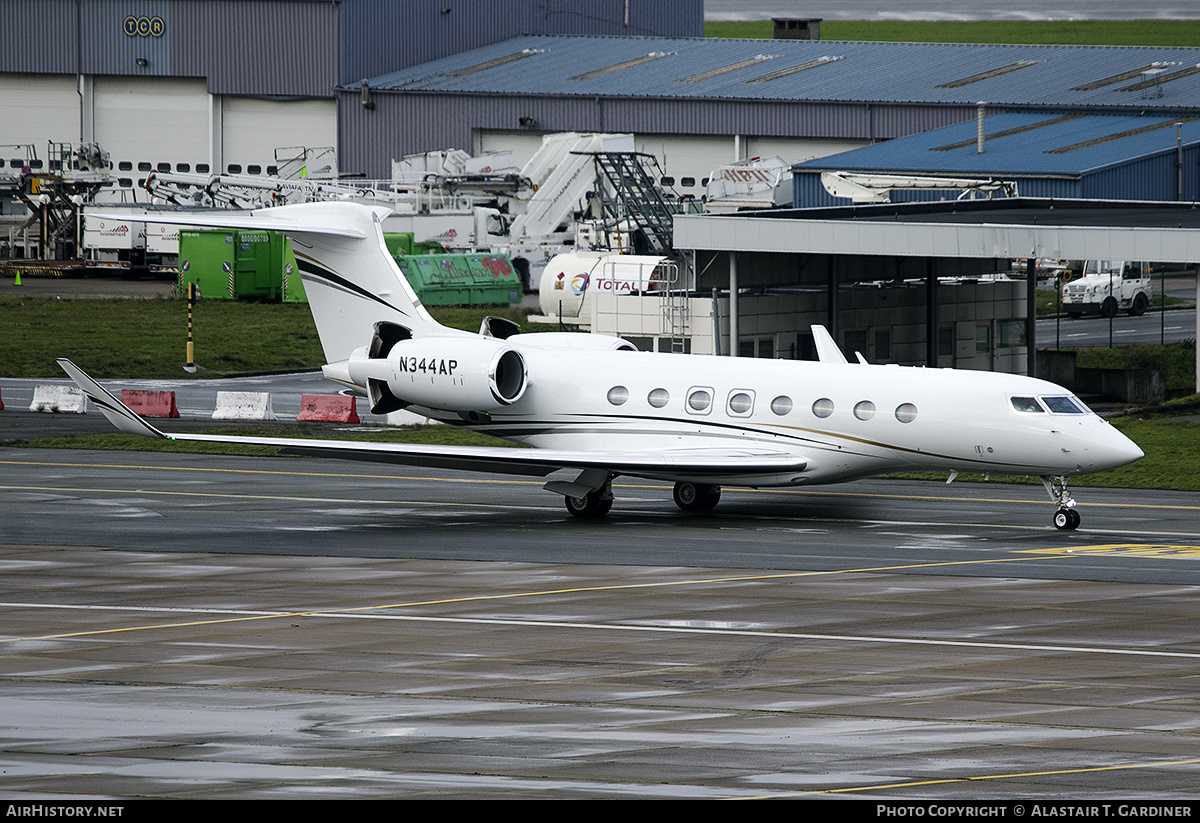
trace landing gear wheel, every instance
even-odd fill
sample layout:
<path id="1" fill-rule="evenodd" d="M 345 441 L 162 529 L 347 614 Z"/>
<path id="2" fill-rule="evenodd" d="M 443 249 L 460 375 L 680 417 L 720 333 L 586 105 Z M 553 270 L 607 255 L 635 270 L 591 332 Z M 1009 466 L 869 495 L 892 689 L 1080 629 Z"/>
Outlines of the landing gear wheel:
<path id="1" fill-rule="evenodd" d="M 1075 509 L 1076 504 L 1068 489 L 1068 480 L 1066 476 L 1053 476 L 1045 475 L 1040 477 L 1052 501 L 1059 506 L 1053 517 L 1053 521 L 1056 529 L 1070 531 L 1079 527 L 1081 520 L 1081 516 Z"/>
<path id="2" fill-rule="evenodd" d="M 1054 516 L 1054 524 L 1056 529 L 1066 531 L 1075 530 L 1081 524 L 1081 517 L 1077 511 L 1073 509 L 1062 508 L 1057 510 Z"/>
<path id="3" fill-rule="evenodd" d="M 575 517 L 584 518 L 602 517 L 610 511 L 614 502 L 611 496 L 604 497 L 600 491 L 592 491 L 581 497 L 571 497 L 567 495 L 564 499 L 567 510 Z"/>
<path id="4" fill-rule="evenodd" d="M 707 484 L 697 484 L 683 482 L 674 484 L 673 496 L 675 504 L 683 511 L 710 511 L 718 504 L 721 494 L 721 490 L 719 486 Z"/>

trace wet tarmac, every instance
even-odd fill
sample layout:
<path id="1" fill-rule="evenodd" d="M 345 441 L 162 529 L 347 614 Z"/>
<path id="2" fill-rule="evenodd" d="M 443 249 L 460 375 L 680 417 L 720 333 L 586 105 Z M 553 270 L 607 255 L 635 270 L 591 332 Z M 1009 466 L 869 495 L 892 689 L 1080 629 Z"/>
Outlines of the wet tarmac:
<path id="1" fill-rule="evenodd" d="M 0 452 L 0 763 L 5 798 L 592 798 L 841 797 L 912 800 L 1104 798 L 1191 801 L 1200 782 L 1196 685 L 1200 655 L 1193 617 L 1200 584 L 1200 495 L 1087 490 L 1080 495 L 1085 527 L 1069 535 L 1053 531 L 1041 488 L 874 481 L 786 494 L 729 491 L 715 515 L 697 517 L 674 511 L 667 487 L 634 481 L 617 485 L 618 506 L 604 522 L 576 522 L 539 483 L 319 460 L 5 449 Z"/>

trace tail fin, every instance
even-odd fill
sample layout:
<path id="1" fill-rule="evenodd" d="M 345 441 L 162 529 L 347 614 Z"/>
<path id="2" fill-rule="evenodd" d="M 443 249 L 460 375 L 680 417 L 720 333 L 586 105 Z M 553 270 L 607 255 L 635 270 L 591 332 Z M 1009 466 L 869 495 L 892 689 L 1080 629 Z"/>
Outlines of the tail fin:
<path id="1" fill-rule="evenodd" d="M 459 332 L 443 328 L 429 315 L 385 246 L 381 223 L 391 210 L 352 203 L 309 203 L 240 212 L 194 214 L 180 211 L 137 216 L 138 221 L 220 228 L 256 229 L 282 232 L 290 238 L 328 364 L 347 360 L 354 349 L 370 345 L 380 322 L 406 328 L 414 338 Z"/>
<path id="2" fill-rule="evenodd" d="M 354 349 L 370 344 L 380 322 L 404 327 L 416 338 L 446 332 L 428 313 L 386 247 L 380 222 L 386 213 L 351 203 L 296 204 L 265 210 L 271 216 L 286 219 L 299 218 L 304 224 L 354 229 L 362 238 L 322 231 L 282 229 L 290 238 L 328 364 L 347 360 Z"/>

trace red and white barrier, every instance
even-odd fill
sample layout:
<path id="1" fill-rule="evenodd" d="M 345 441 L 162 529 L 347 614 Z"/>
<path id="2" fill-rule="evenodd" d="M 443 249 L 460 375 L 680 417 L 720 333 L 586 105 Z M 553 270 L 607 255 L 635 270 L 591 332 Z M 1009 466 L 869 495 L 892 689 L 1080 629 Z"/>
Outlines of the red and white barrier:
<path id="1" fill-rule="evenodd" d="M 176 418 L 180 417 L 176 404 L 175 391 L 122 390 L 121 397 L 122 402 L 132 410 L 143 417 L 170 418 Z"/>
<path id="2" fill-rule="evenodd" d="M 226 391 L 218 391 L 216 408 L 211 419 L 234 420 L 275 420 L 270 393 Z"/>
<path id="3" fill-rule="evenodd" d="M 352 396 L 335 395 L 303 394 L 300 413 L 296 418 L 298 422 L 328 422 L 357 423 L 361 422 L 356 409 L 356 398 Z"/>
<path id="4" fill-rule="evenodd" d="M 69 413 L 84 414 L 87 410 L 87 398 L 77 386 L 54 385 L 48 384 L 37 384 L 34 388 L 33 401 L 28 409 L 32 412 Z"/>

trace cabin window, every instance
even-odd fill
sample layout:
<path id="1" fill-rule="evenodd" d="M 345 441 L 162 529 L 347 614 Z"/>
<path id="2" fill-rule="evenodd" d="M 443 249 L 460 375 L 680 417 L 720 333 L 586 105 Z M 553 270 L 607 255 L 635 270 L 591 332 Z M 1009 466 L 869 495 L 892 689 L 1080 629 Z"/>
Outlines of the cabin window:
<path id="1" fill-rule="evenodd" d="M 772 400 L 770 405 L 771 411 L 777 415 L 782 416 L 789 414 L 793 408 L 793 402 L 791 398 L 786 396 L 778 396 Z"/>
<path id="2" fill-rule="evenodd" d="M 1052 413 L 1063 414 L 1084 414 L 1087 412 L 1069 396 L 1042 396 L 1042 400 Z"/>
<path id="3" fill-rule="evenodd" d="M 689 392 L 687 403 L 689 410 L 694 413 L 707 413 L 710 408 L 712 401 L 712 396 L 711 389 L 701 388 L 695 388 Z"/>
<path id="4" fill-rule="evenodd" d="M 827 398 L 822 398 L 815 401 L 812 406 L 812 413 L 819 418 L 827 418 L 831 416 L 834 410 L 834 406 L 833 401 Z"/>
<path id="5" fill-rule="evenodd" d="M 876 410 L 875 403 L 865 400 L 856 404 L 854 408 L 854 415 L 861 420 L 870 420 L 874 415 Z"/>
<path id="6" fill-rule="evenodd" d="M 649 404 L 655 408 L 662 408 L 666 406 L 670 398 L 669 392 L 663 388 L 656 388 L 650 392 L 647 399 Z"/>
<path id="7" fill-rule="evenodd" d="M 728 410 L 730 414 L 740 416 L 745 416 L 749 414 L 753 408 L 754 398 L 752 393 L 745 391 L 735 391 L 730 396 L 728 400 Z"/>
<path id="8" fill-rule="evenodd" d="M 629 392 L 627 388 L 623 386 L 615 386 L 608 391 L 607 398 L 610 403 L 615 406 L 623 405 L 629 398 Z"/>
<path id="9" fill-rule="evenodd" d="M 1044 410 L 1034 397 L 1014 397 L 1010 397 L 1010 401 L 1015 411 L 1026 413 L 1043 413 Z"/>
<path id="10" fill-rule="evenodd" d="M 895 411 L 895 416 L 898 421 L 902 423 L 909 423 L 916 419 L 917 413 L 917 409 L 915 405 L 910 403 L 904 403 L 897 407 Z"/>

